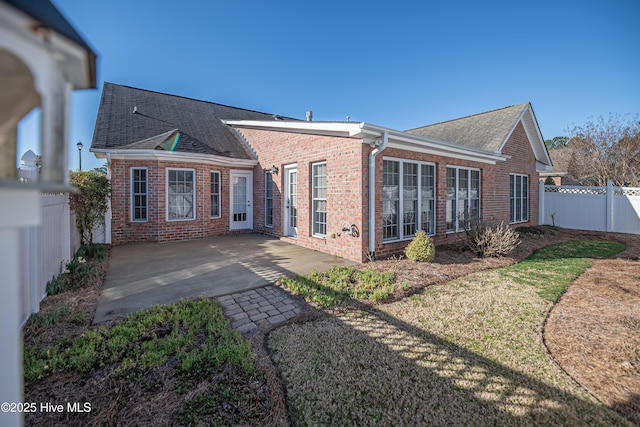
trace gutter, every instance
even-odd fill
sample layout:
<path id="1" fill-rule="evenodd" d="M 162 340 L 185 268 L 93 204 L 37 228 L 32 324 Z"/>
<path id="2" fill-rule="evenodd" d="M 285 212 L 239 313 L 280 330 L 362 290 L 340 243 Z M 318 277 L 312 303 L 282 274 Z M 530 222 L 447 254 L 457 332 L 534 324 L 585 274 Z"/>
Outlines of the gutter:
<path id="1" fill-rule="evenodd" d="M 368 222 L 369 220 L 368 235 L 369 239 L 368 248 L 369 253 L 372 259 L 375 255 L 376 239 L 376 232 L 375 228 L 376 218 L 376 176 L 375 172 L 376 156 L 387 148 L 388 142 L 388 132 L 384 131 L 382 134 L 382 140 L 379 146 L 374 149 L 369 155 L 369 182 L 368 191 L 369 199 L 368 206 L 369 213 Z"/>
<path id="2" fill-rule="evenodd" d="M 106 149 L 90 148 L 90 150 L 97 158 L 102 159 L 109 155 L 114 159 L 159 160 L 168 160 L 182 162 L 196 162 L 226 166 L 243 167 L 247 167 L 252 168 L 259 163 L 257 160 L 249 159 L 241 159 L 215 155 L 209 154 L 178 152 L 168 152 L 163 150 L 143 149 Z"/>

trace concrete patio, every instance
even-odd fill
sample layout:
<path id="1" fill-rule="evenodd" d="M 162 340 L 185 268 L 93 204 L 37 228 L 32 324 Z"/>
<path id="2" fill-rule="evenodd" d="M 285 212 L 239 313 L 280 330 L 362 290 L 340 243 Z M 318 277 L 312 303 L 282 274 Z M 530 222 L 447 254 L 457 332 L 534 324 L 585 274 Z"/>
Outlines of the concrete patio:
<path id="1" fill-rule="evenodd" d="M 158 305 L 175 303 L 182 299 L 201 297 L 215 297 L 242 292 L 271 284 L 282 275 L 306 274 L 314 270 L 325 271 L 336 265 L 352 265 L 351 261 L 291 244 L 268 236 L 257 234 L 237 234 L 192 241 L 121 245 L 112 248 L 109 267 L 94 319 L 94 324 L 120 317 L 128 313 Z"/>

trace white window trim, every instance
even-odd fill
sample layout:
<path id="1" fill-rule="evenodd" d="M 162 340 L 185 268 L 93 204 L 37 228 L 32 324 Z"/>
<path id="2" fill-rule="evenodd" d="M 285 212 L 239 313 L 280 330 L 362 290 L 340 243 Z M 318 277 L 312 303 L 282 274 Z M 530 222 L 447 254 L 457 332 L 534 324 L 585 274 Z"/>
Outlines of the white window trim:
<path id="1" fill-rule="evenodd" d="M 165 194 L 166 222 L 172 222 L 195 221 L 197 217 L 197 213 L 196 211 L 197 207 L 196 192 L 196 169 L 190 168 L 165 168 Z M 192 178 L 193 186 L 193 213 L 192 218 L 188 218 L 172 219 L 169 218 L 169 205 L 170 201 L 169 194 L 169 171 L 191 171 L 193 174 L 193 180 Z"/>
<path id="2" fill-rule="evenodd" d="M 513 176 L 514 182 L 514 210 L 515 208 L 515 193 L 516 195 L 515 186 L 515 177 L 519 176 L 522 178 L 526 178 L 527 182 L 527 203 L 525 208 L 522 204 L 523 211 L 526 215 L 526 219 L 522 219 L 518 221 L 515 221 L 515 212 L 510 211 L 510 224 L 524 223 L 529 221 L 529 212 L 530 190 L 530 186 L 529 184 L 530 180 L 528 175 L 524 174 L 510 173 L 509 178 L 509 189 L 511 185 L 511 180 Z M 521 190 L 521 203 L 523 200 L 522 193 L 522 187 Z M 511 216 L 513 213 L 514 221 L 511 221 Z M 521 179 L 521 187 L 523 184 L 524 180 Z M 511 196 L 510 199 L 511 202 Z"/>
<path id="3" fill-rule="evenodd" d="M 149 175 L 147 167 L 131 167 L 130 170 L 130 218 L 131 222 L 141 223 L 149 221 L 149 211 L 148 207 L 149 203 Z M 146 193 L 145 191 L 146 199 L 146 215 L 145 219 L 134 219 L 134 182 L 133 180 L 134 170 L 144 170 L 146 173 Z"/>
<path id="4" fill-rule="evenodd" d="M 445 226 L 446 234 L 458 233 L 464 231 L 464 229 L 459 227 L 458 218 L 457 219 L 458 214 L 457 214 L 459 203 L 458 205 L 459 179 L 459 170 L 477 171 L 479 175 L 478 186 L 479 193 L 479 198 L 478 217 L 482 211 L 482 173 L 481 169 L 454 165 L 447 165 L 446 169 L 456 169 L 456 183 L 455 190 L 454 194 L 456 195 L 456 211 L 454 217 L 455 225 L 455 229 L 453 230 L 446 229 L 446 181 L 445 184 Z M 471 201 L 470 197 L 471 191 L 471 172 L 468 176 L 469 190 L 469 201 Z M 445 181 L 446 179 L 446 173 L 445 175 Z M 469 207 L 471 206 L 470 202 Z"/>
<path id="5" fill-rule="evenodd" d="M 327 178 L 327 172 L 326 161 L 321 161 L 319 162 L 315 162 L 311 164 L 311 215 L 311 226 L 312 236 L 318 238 L 326 239 L 326 234 L 316 233 L 315 230 L 315 202 L 324 200 L 327 207 L 325 214 L 325 230 L 327 227 L 328 209 L 327 198 L 318 198 L 314 197 L 314 170 L 315 166 L 325 165 L 325 185 L 328 185 Z M 325 186 L 325 191 L 327 189 Z"/>
<path id="6" fill-rule="evenodd" d="M 269 171 L 265 171 L 265 192 L 264 199 L 265 215 L 264 219 L 265 227 L 272 228 L 274 227 L 273 221 L 274 201 L 274 196 L 273 198 L 274 190 L 274 186 L 273 173 Z M 272 220 L 270 224 L 267 221 L 268 216 L 267 215 L 267 199 L 268 201 L 267 192 L 267 184 L 269 178 L 271 182 L 271 198 Z"/>
<path id="7" fill-rule="evenodd" d="M 437 187 L 437 168 L 434 162 L 415 161 L 401 158 L 383 156 L 383 161 L 392 161 L 399 162 L 399 206 L 398 221 L 398 237 L 383 239 L 383 244 L 411 240 L 416 234 L 404 236 L 404 216 L 403 212 L 404 200 L 404 195 L 402 189 L 403 185 L 404 163 L 416 164 L 418 167 L 418 187 L 417 191 L 418 197 L 416 225 L 416 232 L 422 230 L 422 199 L 421 195 L 422 185 L 422 165 L 432 166 L 434 171 L 434 195 L 436 211 L 434 211 L 434 231 L 427 235 L 432 236 L 436 235 L 437 223 L 437 199 L 436 195 Z"/>
<path id="8" fill-rule="evenodd" d="M 218 176 L 218 215 L 213 215 L 209 214 L 211 219 L 221 218 L 221 203 L 222 197 L 221 190 L 222 186 L 221 179 L 221 171 L 217 171 L 213 170 L 215 171 L 210 171 L 210 188 L 211 190 L 211 183 L 212 185 L 211 177 L 213 174 L 217 174 Z M 211 199 L 213 195 L 210 190 L 210 200 Z M 212 205 L 210 208 L 211 213 L 211 209 Z"/>

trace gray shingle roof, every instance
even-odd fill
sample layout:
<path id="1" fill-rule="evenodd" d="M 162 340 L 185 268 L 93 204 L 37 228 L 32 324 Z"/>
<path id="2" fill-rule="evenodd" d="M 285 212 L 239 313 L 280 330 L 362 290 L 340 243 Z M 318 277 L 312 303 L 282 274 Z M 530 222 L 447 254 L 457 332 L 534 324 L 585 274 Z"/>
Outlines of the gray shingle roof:
<path id="1" fill-rule="evenodd" d="M 498 152 L 502 145 L 524 111 L 529 107 L 531 103 L 524 103 L 465 117 L 408 130 L 406 132 L 440 140 L 459 144 L 491 152 Z"/>
<path id="2" fill-rule="evenodd" d="M 91 149 L 151 149 L 214 155 L 240 159 L 252 159 L 253 157 L 239 137 L 233 130 L 221 122 L 221 120 L 275 120 L 274 115 L 173 95 L 156 92 L 105 82 L 91 145 Z"/>

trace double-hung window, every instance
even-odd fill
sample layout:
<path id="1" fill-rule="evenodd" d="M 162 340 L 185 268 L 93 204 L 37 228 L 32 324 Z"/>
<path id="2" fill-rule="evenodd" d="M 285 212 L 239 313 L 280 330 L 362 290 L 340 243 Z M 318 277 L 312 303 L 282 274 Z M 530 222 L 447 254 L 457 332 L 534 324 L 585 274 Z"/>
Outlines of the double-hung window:
<path id="1" fill-rule="evenodd" d="M 265 226 L 272 227 L 273 225 L 273 179 L 272 172 L 268 171 L 265 174 Z"/>
<path id="2" fill-rule="evenodd" d="M 213 218 L 218 218 L 221 216 L 221 212 L 220 181 L 220 172 L 211 172 L 210 177 L 211 177 L 210 190 L 210 199 L 211 209 L 210 216 Z"/>
<path id="3" fill-rule="evenodd" d="M 528 187 L 528 175 L 510 174 L 510 223 L 525 222 L 529 220 L 528 215 L 529 208 L 528 199 L 529 188 Z"/>
<path id="4" fill-rule="evenodd" d="M 479 218 L 480 212 L 480 170 L 460 167 L 447 167 L 446 184 L 446 231 L 451 232 L 464 230 L 465 226 L 469 220 Z"/>
<path id="5" fill-rule="evenodd" d="M 312 166 L 312 220 L 313 236 L 325 237 L 327 228 L 327 199 L 326 201 L 327 189 L 326 162 L 314 163 Z"/>
<path id="6" fill-rule="evenodd" d="M 144 222 L 148 220 L 148 172 L 147 168 L 131 168 L 131 220 L 134 222 Z"/>
<path id="7" fill-rule="evenodd" d="M 383 164 L 383 191 L 382 195 L 383 209 L 382 215 L 383 221 L 383 239 L 389 241 L 412 237 L 419 230 L 423 230 L 429 234 L 435 234 L 435 165 L 428 163 L 407 161 L 391 159 L 384 159 Z"/>
<path id="8" fill-rule="evenodd" d="M 195 220 L 195 170 L 191 169 L 167 169 L 167 220 Z"/>

